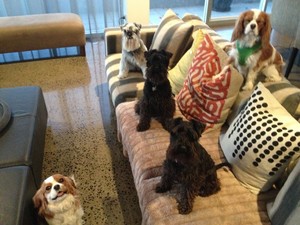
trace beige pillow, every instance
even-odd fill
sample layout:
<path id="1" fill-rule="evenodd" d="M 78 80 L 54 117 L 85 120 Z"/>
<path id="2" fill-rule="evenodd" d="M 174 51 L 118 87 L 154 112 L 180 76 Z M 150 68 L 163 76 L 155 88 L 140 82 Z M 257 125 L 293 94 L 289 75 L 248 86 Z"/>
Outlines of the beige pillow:
<path id="1" fill-rule="evenodd" d="M 176 65 L 176 66 L 169 71 L 169 78 L 171 85 L 173 94 L 177 95 L 183 87 L 184 81 L 186 78 L 189 70 L 192 63 L 193 58 L 200 44 L 203 40 L 204 36 L 203 32 L 201 30 L 197 30 L 199 31 L 196 31 L 193 43 L 190 49 L 184 54 L 180 60 Z"/>

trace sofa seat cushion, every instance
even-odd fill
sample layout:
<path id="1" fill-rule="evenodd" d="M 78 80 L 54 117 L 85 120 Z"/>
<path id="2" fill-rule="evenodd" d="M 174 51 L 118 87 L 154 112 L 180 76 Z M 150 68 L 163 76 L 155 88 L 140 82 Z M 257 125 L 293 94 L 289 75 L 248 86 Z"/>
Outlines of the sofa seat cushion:
<path id="1" fill-rule="evenodd" d="M 109 90 L 111 97 L 112 102 L 115 107 L 121 102 L 130 101 L 141 97 L 143 93 L 144 79 L 142 75 L 141 71 L 130 71 L 127 78 L 119 79 L 118 76 L 121 57 L 121 53 L 116 53 L 110 55 L 106 57 L 105 62 L 105 67 L 107 78 Z"/>
<path id="2" fill-rule="evenodd" d="M 0 212 L 1 224 L 6 225 L 11 225 L 36 224 L 36 217 L 32 200 L 32 198 L 37 190 L 32 173 L 30 167 L 24 166 L 15 166 L 17 167 L 0 168 L 0 207 Z"/>
<path id="3" fill-rule="evenodd" d="M 12 117 L 5 129 L 0 132 L 0 168 L 14 166 L 19 166 L 23 165 L 30 166 L 33 172 L 37 186 L 41 183 L 41 177 L 44 151 L 45 135 L 47 124 L 47 111 L 41 88 L 35 86 L 30 87 L 2 88 L 0 90 L 0 98 L 7 102 L 12 112 Z"/>
<path id="4" fill-rule="evenodd" d="M 169 144 L 169 135 L 156 120 L 152 120 L 150 129 L 144 132 L 136 132 L 139 116 L 135 114 L 134 109 L 135 102 L 126 102 L 119 104 L 116 108 L 116 112 L 118 131 L 118 138 L 122 142 L 123 146 L 124 155 L 128 157 L 131 167 L 138 196 L 140 206 L 143 216 L 143 220 L 142 224 L 190 224 L 232 224 L 230 225 L 251 223 L 256 224 L 270 224 L 267 214 L 265 204 L 265 200 L 275 198 L 271 192 L 260 196 L 255 195 L 250 192 L 239 183 L 231 172 L 226 169 L 221 169 L 217 172 L 221 182 L 221 191 L 214 195 L 206 198 L 198 197 L 196 198 L 193 211 L 187 215 L 182 215 L 178 214 L 177 205 L 172 192 L 161 194 L 155 193 L 155 188 L 159 181 L 162 174 L 162 164 L 165 158 L 166 150 Z M 208 152 L 216 163 L 224 162 L 224 156 L 218 144 L 218 139 L 221 129 L 218 129 L 211 132 L 205 133 L 200 139 L 200 143 Z M 182 116 L 178 108 L 174 117 Z"/>

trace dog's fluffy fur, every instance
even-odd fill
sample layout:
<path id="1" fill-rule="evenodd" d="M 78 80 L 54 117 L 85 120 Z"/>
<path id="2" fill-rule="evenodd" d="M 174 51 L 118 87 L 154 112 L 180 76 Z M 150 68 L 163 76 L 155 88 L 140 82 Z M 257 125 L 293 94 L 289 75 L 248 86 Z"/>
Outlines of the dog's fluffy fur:
<path id="1" fill-rule="evenodd" d="M 247 10 L 240 15 L 236 23 L 233 31 L 231 40 L 233 43 L 232 47 L 229 53 L 229 63 L 234 63 L 235 67 L 246 77 L 246 81 L 243 87 L 244 90 L 249 90 L 253 89 L 256 80 L 260 72 L 266 76 L 266 81 L 278 81 L 282 80 L 282 67 L 284 64 L 282 57 L 276 49 L 272 46 L 270 42 L 271 26 L 269 17 L 267 13 L 257 10 Z"/>
<path id="2" fill-rule="evenodd" d="M 118 78 L 121 79 L 127 77 L 130 69 L 136 67 L 140 68 L 142 70 L 143 76 L 146 80 L 145 73 L 146 75 L 146 61 L 144 56 L 144 52 L 147 51 L 147 48 L 143 42 L 140 36 L 141 25 L 136 23 L 128 23 L 120 27 L 122 32 L 122 54 L 119 71 Z"/>
<path id="3" fill-rule="evenodd" d="M 49 225 L 82 225 L 83 223 L 82 217 L 84 213 L 80 203 L 78 192 L 76 188 L 75 181 L 73 177 L 68 177 L 60 174 L 56 174 L 51 176 L 44 180 L 39 189 L 33 198 L 34 207 L 38 209 L 38 214 L 46 220 Z"/>
<path id="4" fill-rule="evenodd" d="M 192 211 L 194 199 L 197 195 L 204 196 L 212 195 L 220 190 L 220 185 L 216 171 L 217 167 L 215 165 L 213 160 L 203 147 L 200 145 L 198 141 L 205 128 L 205 125 L 195 120 L 185 121 L 180 117 L 168 120 L 165 126 L 170 133 L 170 143 L 167 150 L 166 157 L 163 166 L 163 174 L 160 182 L 156 188 L 156 193 L 162 193 L 172 189 L 172 187 L 176 185 L 178 189 L 179 195 L 177 200 L 178 204 L 178 209 L 180 214 L 187 214 Z"/>
<path id="5" fill-rule="evenodd" d="M 145 52 L 145 57 L 147 62 L 146 79 L 144 86 L 142 99 L 139 100 L 135 106 L 135 111 L 140 117 L 139 122 L 137 126 L 137 131 L 143 131 L 148 130 L 150 126 L 151 118 L 155 118 L 164 126 L 165 121 L 169 118 L 173 118 L 175 110 L 175 101 L 173 97 L 170 83 L 168 79 L 168 69 L 169 61 L 172 55 L 172 54 L 166 51 L 162 50 L 153 50 Z"/>

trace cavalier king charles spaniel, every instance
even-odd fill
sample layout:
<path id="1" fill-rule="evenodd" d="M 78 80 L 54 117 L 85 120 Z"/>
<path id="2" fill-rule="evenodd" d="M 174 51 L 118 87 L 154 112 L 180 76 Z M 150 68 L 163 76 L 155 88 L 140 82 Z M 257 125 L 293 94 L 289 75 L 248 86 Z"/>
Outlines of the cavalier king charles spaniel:
<path id="1" fill-rule="evenodd" d="M 231 40 L 233 44 L 231 49 L 229 52 L 229 59 L 228 63 L 234 63 L 235 67 L 247 78 L 242 90 L 252 90 L 259 73 L 265 74 L 266 79 L 265 81 L 273 82 L 282 80 L 282 67 L 284 64 L 282 57 L 278 51 L 272 46 L 270 42 L 271 26 L 268 14 L 259 10 L 254 9 L 246 11 L 241 14 L 236 22 L 232 35 L 232 39 Z"/>
<path id="2" fill-rule="evenodd" d="M 50 225 L 82 225 L 83 223 L 82 217 L 84 213 L 82 208 L 80 204 L 79 197 L 75 184 L 74 177 L 67 177 L 60 174 L 56 174 L 45 179 L 33 198 L 34 205 L 38 210 L 39 215 L 46 219 L 47 223 Z"/>

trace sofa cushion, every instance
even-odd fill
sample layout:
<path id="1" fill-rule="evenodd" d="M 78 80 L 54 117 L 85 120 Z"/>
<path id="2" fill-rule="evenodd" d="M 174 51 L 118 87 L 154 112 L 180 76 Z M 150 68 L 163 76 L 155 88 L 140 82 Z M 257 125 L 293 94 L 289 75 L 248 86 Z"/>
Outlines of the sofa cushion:
<path id="1" fill-rule="evenodd" d="M 215 44 L 208 34 L 207 34 L 197 50 L 197 52 L 195 56 L 187 78 L 184 83 L 184 87 L 177 96 L 177 102 L 180 109 L 184 116 L 188 119 L 194 119 L 202 122 L 206 124 L 206 131 L 219 128 L 225 121 L 236 98 L 243 81 L 242 77 L 232 66 L 225 66 L 227 57 L 226 53 Z"/>
<path id="2" fill-rule="evenodd" d="M 224 135 L 220 140 L 220 143 L 228 162 L 232 164 L 232 169 L 235 175 L 245 187 L 255 193 L 266 191 L 270 189 L 274 183 L 284 171 L 293 155 L 299 155 L 300 149 L 300 125 L 281 105 L 265 87 L 261 82 L 256 87 L 245 107 L 238 115 Z"/>
<path id="3" fill-rule="evenodd" d="M 172 89 L 173 94 L 177 95 L 183 87 L 184 82 L 188 74 L 188 72 L 192 63 L 192 61 L 200 44 L 203 40 L 204 39 L 204 35 L 202 31 L 198 30 L 197 32 L 196 30 L 195 37 L 193 43 L 191 47 L 182 57 L 176 65 L 176 66 L 169 71 L 169 75 L 168 76 Z"/>
<path id="4" fill-rule="evenodd" d="M 41 182 L 43 158 L 44 152 L 45 136 L 47 125 L 47 111 L 42 91 L 40 87 L 34 86 L 29 87 L 0 88 L 0 96 L 10 107 L 12 112 L 12 116 L 11 120 L 5 129 L 0 134 L 0 168 L 15 166 L 21 166 L 25 165 L 30 167 L 33 173 L 35 181 L 38 186 Z"/>
<path id="5" fill-rule="evenodd" d="M 28 224 L 32 225 L 37 224 L 37 216 L 34 209 L 32 198 L 37 190 L 32 172 L 30 167 L 24 166 L 14 166 L 16 167 L 0 168 L 0 207 L 0 212 L 1 224 L 5 225 L 23 225 Z"/>
<path id="6" fill-rule="evenodd" d="M 135 185 L 139 199 L 139 202 L 142 214 L 142 224 L 187 225 L 193 224 L 201 225 L 210 224 L 219 225 L 228 224 L 232 225 L 247 224 L 270 224 L 266 209 L 265 202 L 273 198 L 272 193 L 262 195 L 258 198 L 241 185 L 231 172 L 225 168 L 217 171 L 218 176 L 221 184 L 221 191 L 214 195 L 207 197 L 201 197 L 197 196 L 194 203 L 193 211 L 187 215 L 182 215 L 178 213 L 176 201 L 173 191 L 161 194 L 155 193 L 155 188 L 161 179 L 162 169 L 162 164 L 165 157 L 167 148 L 169 144 L 169 133 L 163 129 L 160 123 L 153 119 L 151 123 L 150 129 L 144 132 L 136 132 L 139 116 L 135 114 L 134 109 L 135 102 L 126 102 L 119 104 L 116 108 L 116 114 L 119 140 L 122 141 L 124 154 L 128 157 L 132 171 Z M 208 152 L 217 164 L 224 160 L 223 154 L 218 144 L 218 138 L 220 134 L 220 128 L 211 132 L 204 134 L 200 139 L 200 143 Z M 177 108 L 175 117 L 182 115 Z"/>
<path id="7" fill-rule="evenodd" d="M 231 45 L 231 42 L 230 42 L 223 37 L 214 30 L 209 27 L 206 23 L 201 20 L 201 18 L 196 15 L 186 13 L 182 18 L 183 21 L 187 23 L 192 24 L 194 28 L 194 32 L 198 30 L 200 30 L 205 34 L 209 34 L 211 37 L 215 42 L 221 49 L 224 49 L 226 46 Z M 194 33 L 192 36 L 194 37 Z"/>
<path id="8" fill-rule="evenodd" d="M 171 9 L 167 10 L 160 23 L 154 35 L 150 49 L 165 50 L 172 53 L 173 55 L 170 60 L 169 65 L 170 68 L 173 68 L 185 52 L 189 40 L 193 31 L 193 26 L 188 23 L 184 23 Z"/>

